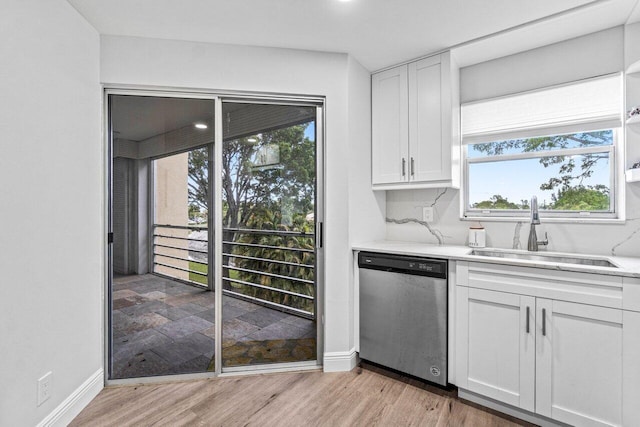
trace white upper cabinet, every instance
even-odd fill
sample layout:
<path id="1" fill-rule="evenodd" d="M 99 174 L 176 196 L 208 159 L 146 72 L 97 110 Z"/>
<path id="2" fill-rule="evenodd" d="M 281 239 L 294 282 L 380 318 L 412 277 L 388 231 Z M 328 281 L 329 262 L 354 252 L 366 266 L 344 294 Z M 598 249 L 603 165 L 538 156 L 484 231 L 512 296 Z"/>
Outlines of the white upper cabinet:
<path id="1" fill-rule="evenodd" d="M 405 65 L 372 75 L 372 118 L 373 128 L 372 137 L 373 141 L 372 166 L 373 184 L 379 184 L 394 183 L 406 181 L 407 173 L 408 147 L 408 130 L 407 126 L 408 108 L 407 73 L 407 66 Z M 384 126 L 376 126 L 375 123 L 384 123 Z"/>
<path id="2" fill-rule="evenodd" d="M 372 188 L 381 190 L 411 188 L 459 187 L 459 109 L 458 72 L 447 52 L 372 75 Z"/>

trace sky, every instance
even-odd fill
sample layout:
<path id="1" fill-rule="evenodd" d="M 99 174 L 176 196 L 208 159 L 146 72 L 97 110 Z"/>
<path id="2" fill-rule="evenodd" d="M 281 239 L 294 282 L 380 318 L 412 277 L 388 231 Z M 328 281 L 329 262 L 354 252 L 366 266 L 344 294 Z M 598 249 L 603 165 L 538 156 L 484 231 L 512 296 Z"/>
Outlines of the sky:
<path id="1" fill-rule="evenodd" d="M 530 200 L 534 194 L 538 199 L 539 205 L 552 202 L 552 195 L 557 191 L 540 189 L 541 184 L 546 183 L 550 178 L 560 176 L 560 168 L 563 163 L 544 167 L 539 160 L 534 158 L 496 162 L 470 164 L 469 195 L 469 201 L 471 205 L 480 201 L 489 200 L 495 195 L 499 195 L 515 203 L 519 203 L 523 200 Z M 592 176 L 581 183 L 585 186 L 603 184 L 610 187 L 610 159 L 601 159 L 595 164 Z M 591 140 L 593 145 L 603 146 L 605 150 L 613 143 L 613 132 L 607 132 L 603 134 L 609 137 L 604 139 Z M 487 154 L 474 149 L 474 145 L 468 145 L 468 158 L 475 158 L 487 157 Z M 576 166 L 574 173 L 581 173 L 580 165 L 582 161 L 582 155 L 573 156 Z M 581 143 L 569 140 L 565 148 L 576 148 L 581 147 Z M 523 153 L 522 148 L 505 149 L 504 154 Z"/>
<path id="2" fill-rule="evenodd" d="M 304 136 L 309 139 L 311 140 L 315 140 L 315 121 L 312 122 L 311 121 L 305 131 Z"/>
<path id="3" fill-rule="evenodd" d="M 553 176 L 559 176 L 559 165 L 555 165 L 545 168 L 539 163 L 539 159 L 528 159 L 496 163 L 498 162 L 475 164 L 471 165 L 470 193 L 469 200 L 471 204 L 485 200 L 489 200 L 493 195 L 500 195 L 512 202 L 518 203 L 522 200 L 530 200 L 533 195 L 537 196 L 540 205 L 552 202 L 551 195 L 556 192 L 549 190 L 544 192 L 539 186 Z M 584 181 L 583 185 L 589 185 L 602 184 L 609 185 L 609 160 L 600 160 L 597 164 L 592 177 Z M 581 160 L 577 159 L 575 163 L 579 164 Z"/>

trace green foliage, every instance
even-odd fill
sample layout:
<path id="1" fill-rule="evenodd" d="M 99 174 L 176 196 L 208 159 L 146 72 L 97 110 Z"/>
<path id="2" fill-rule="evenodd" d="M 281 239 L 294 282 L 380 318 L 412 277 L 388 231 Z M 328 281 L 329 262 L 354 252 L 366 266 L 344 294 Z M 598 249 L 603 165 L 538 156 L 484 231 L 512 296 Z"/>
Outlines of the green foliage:
<path id="1" fill-rule="evenodd" d="M 247 257 L 260 258 L 260 260 L 232 257 L 233 262 L 235 267 L 243 269 L 314 281 L 315 275 L 314 265 L 315 259 L 314 252 L 307 252 L 295 250 L 266 248 L 251 246 L 236 245 L 233 250 L 234 254 Z M 293 231 L 308 233 L 309 236 L 260 234 L 240 234 L 236 242 L 284 248 L 313 250 L 315 241 L 312 227 L 300 214 L 294 218 L 291 226 L 282 225 L 282 217 L 280 213 L 276 213 L 267 209 L 263 209 L 252 214 L 247 224 L 247 228 L 262 230 Z M 315 295 L 314 285 L 297 281 L 229 268 L 229 277 L 233 278 L 232 273 L 237 271 L 237 278 L 243 281 L 311 296 Z M 234 291 L 247 295 L 287 306 L 304 310 L 313 313 L 314 309 L 313 300 L 231 282 L 228 282 Z M 271 260 L 303 265 L 298 266 L 273 262 Z"/>
<path id="2" fill-rule="evenodd" d="M 188 207 L 188 214 L 189 218 L 193 218 L 197 216 L 200 212 L 200 207 L 196 204 L 194 203 L 190 203 Z"/>
<path id="3" fill-rule="evenodd" d="M 289 223 L 293 213 L 306 213 L 313 210 L 315 190 L 315 142 L 303 136 L 308 124 L 302 124 L 267 132 L 254 136 L 255 142 L 249 141 L 249 138 L 241 138 L 223 142 L 223 200 L 227 208 L 223 218 L 223 226 L 233 228 L 246 223 L 253 213 L 265 208 L 288 212 L 284 219 Z M 261 147 L 276 146 L 279 154 L 279 163 L 271 167 L 256 168 L 252 161 Z"/>
<path id="4" fill-rule="evenodd" d="M 557 198 L 552 205 L 552 209 L 557 210 L 571 210 L 582 211 L 605 210 L 609 210 L 609 197 L 607 187 L 599 186 L 596 188 L 591 188 L 579 186 L 560 191 Z"/>
<path id="5" fill-rule="evenodd" d="M 315 187 L 316 165 L 315 142 L 304 136 L 309 123 L 305 123 L 259 133 L 253 136 L 224 140 L 222 150 L 222 188 L 223 238 L 223 253 L 266 259 L 262 261 L 223 255 L 223 277 L 240 280 L 311 296 L 315 295 L 314 285 L 238 270 L 233 267 L 314 281 L 314 252 L 307 252 L 240 246 L 232 242 L 296 248 L 314 249 L 314 222 L 305 221 L 306 215 L 315 210 Z M 208 151 L 204 149 L 189 152 L 189 202 L 208 212 L 208 178 L 207 167 Z M 223 288 L 310 312 L 314 311 L 313 300 L 252 287 L 225 280 Z M 249 234 L 228 230 L 238 228 L 306 232 L 310 237 Z M 256 154 L 265 148 L 278 153 L 278 164 L 255 166 Z M 311 268 L 270 262 L 274 260 L 311 266 Z"/>
<path id="6" fill-rule="evenodd" d="M 499 195 L 494 195 L 488 200 L 483 201 L 473 204 L 472 207 L 476 209 L 528 209 L 528 202 L 526 201 L 521 201 L 523 203 L 520 205 L 509 201 L 505 198 Z M 526 208 L 524 204 L 526 202 Z"/>
<path id="7" fill-rule="evenodd" d="M 207 285 L 207 281 L 208 265 L 206 264 L 194 261 L 189 261 L 189 270 L 193 271 L 189 273 L 189 280 L 195 282 Z M 199 274 L 195 272 L 203 273 Z"/>
<path id="8" fill-rule="evenodd" d="M 208 181 L 208 170 L 207 166 L 208 156 L 208 148 L 205 147 L 193 150 L 189 152 L 188 159 L 188 199 L 191 212 L 191 206 L 197 207 L 201 210 L 208 211 L 209 188 Z"/>

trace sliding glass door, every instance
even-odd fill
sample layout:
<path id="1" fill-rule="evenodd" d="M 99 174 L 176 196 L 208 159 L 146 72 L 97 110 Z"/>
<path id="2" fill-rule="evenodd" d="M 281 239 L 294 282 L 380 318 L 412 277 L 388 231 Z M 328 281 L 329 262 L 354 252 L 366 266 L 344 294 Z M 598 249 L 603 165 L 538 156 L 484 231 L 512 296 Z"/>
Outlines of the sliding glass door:
<path id="1" fill-rule="evenodd" d="M 316 356 L 316 192 L 316 108 L 309 106 L 224 102 L 222 106 L 223 126 L 222 171 L 222 283 L 223 291 L 222 366 L 226 367 L 315 360 Z"/>
<path id="2" fill-rule="evenodd" d="M 110 380 L 197 373 L 217 373 L 264 365 L 292 363 L 316 363 L 319 345 L 317 324 L 319 243 L 316 239 L 321 213 L 318 191 L 320 108 L 312 103 L 278 103 L 235 100 L 145 96 L 115 93 L 108 96 L 112 147 L 110 182 L 110 228 L 113 238 L 110 251 L 108 366 Z"/>
<path id="3" fill-rule="evenodd" d="M 194 188 L 198 179 L 207 179 L 209 171 L 200 169 L 194 174 L 194 165 L 208 165 L 213 145 L 214 100 L 120 95 L 111 95 L 110 102 L 112 137 L 112 172 L 111 176 L 112 278 L 109 288 L 109 379 L 120 379 L 209 372 L 215 371 L 215 332 L 214 321 L 215 293 L 210 291 L 213 280 L 208 271 L 209 238 L 208 233 L 208 191 Z"/>

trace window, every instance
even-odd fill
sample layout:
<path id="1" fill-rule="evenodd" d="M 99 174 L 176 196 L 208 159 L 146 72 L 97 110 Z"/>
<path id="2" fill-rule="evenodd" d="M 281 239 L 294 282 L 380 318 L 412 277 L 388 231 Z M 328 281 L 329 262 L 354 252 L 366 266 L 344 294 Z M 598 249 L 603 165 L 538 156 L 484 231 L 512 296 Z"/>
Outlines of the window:
<path id="1" fill-rule="evenodd" d="M 531 195 L 537 196 L 541 215 L 550 218 L 618 218 L 620 211 L 618 203 L 622 186 L 616 185 L 618 178 L 616 165 L 621 164 L 622 83 L 621 76 L 617 75 L 583 81 L 577 83 L 462 105 L 462 128 L 465 175 L 463 193 L 464 216 L 468 218 L 513 217 L 527 217 Z"/>

